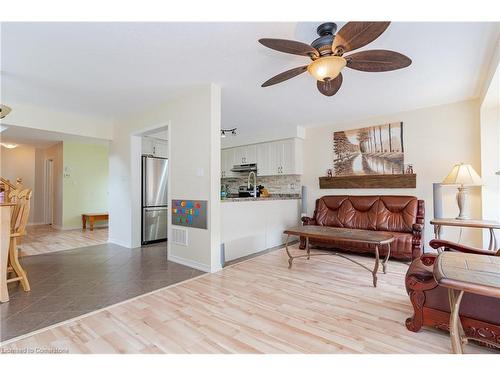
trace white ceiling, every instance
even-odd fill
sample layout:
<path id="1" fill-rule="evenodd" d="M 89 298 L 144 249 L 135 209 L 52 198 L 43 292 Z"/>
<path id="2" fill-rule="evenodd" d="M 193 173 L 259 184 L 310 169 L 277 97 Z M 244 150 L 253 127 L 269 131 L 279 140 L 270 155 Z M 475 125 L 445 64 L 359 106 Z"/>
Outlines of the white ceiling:
<path id="1" fill-rule="evenodd" d="M 261 37 L 286 38 L 310 42 L 316 37 L 315 28 L 319 23 L 5 23 L 2 27 L 2 94 L 4 103 L 19 101 L 72 111 L 91 112 L 99 116 L 116 118 L 161 102 L 183 88 L 215 81 L 222 86 L 222 128 L 237 127 L 245 131 L 273 126 L 311 125 L 340 122 L 467 99 L 477 96 L 499 32 L 498 23 L 393 23 L 381 37 L 363 49 L 390 49 L 406 54 L 414 61 L 409 68 L 393 72 L 369 73 L 345 69 L 343 86 L 334 97 L 325 97 L 318 92 L 313 78 L 306 73 L 276 86 L 261 89 L 260 84 L 277 73 L 307 63 L 307 58 L 269 50 L 256 42 Z"/>

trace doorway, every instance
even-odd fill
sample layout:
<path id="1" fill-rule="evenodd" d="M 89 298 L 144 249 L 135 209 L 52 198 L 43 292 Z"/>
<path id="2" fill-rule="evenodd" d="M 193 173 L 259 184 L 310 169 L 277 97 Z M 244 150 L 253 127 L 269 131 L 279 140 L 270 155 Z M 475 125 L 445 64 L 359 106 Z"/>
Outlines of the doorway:
<path id="1" fill-rule="evenodd" d="M 53 204 L 54 200 L 53 179 L 53 159 L 46 159 L 45 162 L 44 187 L 44 223 L 51 225 L 53 224 Z"/>

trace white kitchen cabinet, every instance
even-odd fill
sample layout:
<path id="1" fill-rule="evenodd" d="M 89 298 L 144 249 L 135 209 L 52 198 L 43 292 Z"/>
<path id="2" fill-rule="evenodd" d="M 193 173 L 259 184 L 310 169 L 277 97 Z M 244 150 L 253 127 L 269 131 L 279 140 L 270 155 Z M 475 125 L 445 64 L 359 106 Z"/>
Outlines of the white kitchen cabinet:
<path id="1" fill-rule="evenodd" d="M 302 140 L 297 138 L 261 143 L 254 145 L 235 147 L 221 150 L 221 177 L 228 177 L 238 176 L 237 173 L 231 172 L 231 168 L 235 165 L 244 164 L 257 164 L 257 176 L 290 175 L 295 174 L 299 175 L 303 173 L 302 160 L 303 150 Z"/>
<path id="2" fill-rule="evenodd" d="M 160 157 L 167 158 L 168 156 L 168 141 L 164 140 L 157 139 L 150 137 L 142 137 L 142 155 L 151 155 L 156 157 Z"/>
<path id="3" fill-rule="evenodd" d="M 302 162 L 302 141 L 299 139 L 289 139 L 267 143 L 258 148 L 258 161 L 257 166 L 259 175 L 263 176 L 268 175 L 284 175 L 301 174 L 303 173 Z M 260 164 L 264 165 L 261 172 Z"/>
<path id="4" fill-rule="evenodd" d="M 303 173 L 303 151 L 302 140 L 294 138 L 281 141 L 280 152 L 281 159 L 280 162 L 280 174 L 291 175 L 299 175 Z"/>
<path id="5" fill-rule="evenodd" d="M 235 162 L 235 150 L 236 149 L 233 148 L 229 149 L 225 149 L 221 150 L 221 177 L 223 178 L 228 177 L 232 177 L 236 174 L 235 173 L 231 171 L 231 170 L 236 163 Z"/>
<path id="6" fill-rule="evenodd" d="M 145 155 L 152 155 L 153 153 L 153 139 L 148 137 L 142 137 L 142 154 Z"/>
<path id="7" fill-rule="evenodd" d="M 157 157 L 168 158 L 168 142 L 163 140 L 154 140 L 153 143 L 153 155 Z"/>
<path id="8" fill-rule="evenodd" d="M 257 176 L 269 176 L 274 174 L 275 170 L 271 170 L 270 155 L 271 143 L 262 143 L 256 145 L 256 154 L 257 172 Z"/>
<path id="9" fill-rule="evenodd" d="M 251 145 L 247 146 L 242 146 L 234 148 L 234 160 L 235 164 L 255 164 L 257 161 L 256 145 Z"/>

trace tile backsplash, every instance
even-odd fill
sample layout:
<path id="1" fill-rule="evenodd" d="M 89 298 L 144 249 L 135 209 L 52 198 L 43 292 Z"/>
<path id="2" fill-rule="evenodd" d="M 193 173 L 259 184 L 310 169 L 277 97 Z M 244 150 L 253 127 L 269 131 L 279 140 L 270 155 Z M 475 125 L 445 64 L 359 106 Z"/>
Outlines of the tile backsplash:
<path id="1" fill-rule="evenodd" d="M 262 185 L 267 188 L 270 194 L 301 194 L 301 175 L 278 175 L 276 176 L 257 176 L 257 185 Z M 228 184 L 231 194 L 237 194 L 239 186 L 246 186 L 247 184 L 248 175 L 244 175 L 240 177 L 230 177 L 221 179 L 221 184 L 223 185 Z M 251 182 L 253 182 L 252 178 Z"/>

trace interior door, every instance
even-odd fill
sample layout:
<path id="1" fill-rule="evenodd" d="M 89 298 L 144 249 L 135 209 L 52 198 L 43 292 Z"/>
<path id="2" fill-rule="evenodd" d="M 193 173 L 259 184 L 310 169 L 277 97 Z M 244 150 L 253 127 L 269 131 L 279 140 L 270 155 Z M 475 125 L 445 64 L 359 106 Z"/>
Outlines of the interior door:
<path id="1" fill-rule="evenodd" d="M 54 200 L 53 181 L 54 178 L 53 173 L 53 160 L 48 158 L 45 162 L 45 170 L 44 193 L 45 197 L 44 202 L 45 200 L 44 209 L 44 218 L 45 224 L 53 224 L 53 204 Z"/>

